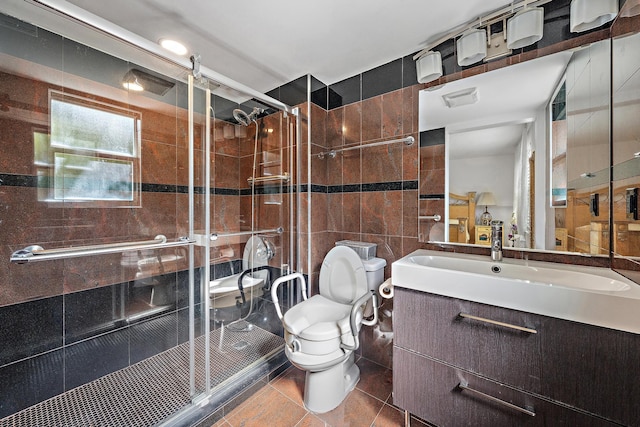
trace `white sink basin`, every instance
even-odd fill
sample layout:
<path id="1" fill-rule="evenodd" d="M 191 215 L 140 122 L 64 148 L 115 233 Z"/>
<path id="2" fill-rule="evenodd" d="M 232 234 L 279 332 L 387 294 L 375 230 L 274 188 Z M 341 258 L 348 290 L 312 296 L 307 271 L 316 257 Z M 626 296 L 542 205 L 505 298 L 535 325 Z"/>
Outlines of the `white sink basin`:
<path id="1" fill-rule="evenodd" d="M 416 255 L 408 258 L 412 262 L 427 267 L 440 269 L 451 270 L 461 273 L 466 273 L 490 276 L 495 278 L 512 280 L 525 283 L 550 286 L 560 286 L 579 289 L 597 291 L 624 291 L 630 289 L 630 285 L 616 278 L 609 277 L 593 272 L 574 271 L 563 268 L 558 268 L 554 263 L 538 263 L 516 264 L 509 260 L 501 262 L 493 262 L 489 259 L 480 258 L 476 259 L 466 259 L 462 263 L 459 257 L 453 257 L 438 255 Z"/>
<path id="2" fill-rule="evenodd" d="M 392 284 L 396 286 L 494 305 L 636 333 L 640 333 L 640 286 L 609 269 L 601 268 L 509 259 L 494 263 L 489 257 L 436 251 L 418 250 L 392 264 Z"/>

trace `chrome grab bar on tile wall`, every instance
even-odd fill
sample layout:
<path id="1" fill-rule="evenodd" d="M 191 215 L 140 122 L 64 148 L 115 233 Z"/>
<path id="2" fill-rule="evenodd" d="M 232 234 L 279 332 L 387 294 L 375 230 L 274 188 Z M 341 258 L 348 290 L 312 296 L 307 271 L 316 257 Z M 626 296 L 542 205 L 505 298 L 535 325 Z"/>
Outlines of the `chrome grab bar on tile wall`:
<path id="1" fill-rule="evenodd" d="M 212 241 L 216 240 L 219 238 L 237 236 L 273 233 L 282 234 L 284 230 L 282 226 L 274 229 L 269 229 L 250 231 L 233 232 L 225 233 L 212 233 L 210 237 Z"/>
<path id="2" fill-rule="evenodd" d="M 32 262 L 63 259 L 97 255 L 139 250 L 160 249 L 189 245 L 195 243 L 195 241 L 186 237 L 182 237 L 169 243 L 165 235 L 157 235 L 153 240 L 130 242 L 124 242 L 63 248 L 45 249 L 37 245 L 32 245 L 20 250 L 14 252 L 10 259 L 11 262 L 20 264 Z"/>
<path id="3" fill-rule="evenodd" d="M 349 147 L 341 149 L 333 150 L 327 152 L 323 152 L 316 154 L 317 158 L 322 159 L 326 156 L 333 158 L 335 158 L 337 153 L 342 152 L 363 148 L 367 148 L 379 146 L 386 145 L 399 142 L 404 142 L 408 146 L 413 145 L 415 141 L 414 136 L 410 136 L 405 138 L 383 141 L 375 143 L 361 145 Z"/>

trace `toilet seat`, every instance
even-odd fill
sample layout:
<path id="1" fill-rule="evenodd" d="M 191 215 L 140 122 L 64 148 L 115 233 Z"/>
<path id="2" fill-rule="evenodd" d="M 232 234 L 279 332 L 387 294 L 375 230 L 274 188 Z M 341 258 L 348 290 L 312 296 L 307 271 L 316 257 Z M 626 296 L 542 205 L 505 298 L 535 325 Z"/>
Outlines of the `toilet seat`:
<path id="1" fill-rule="evenodd" d="M 284 319 L 288 332 L 303 339 L 314 341 L 324 341 L 334 339 L 345 333 L 349 333 L 350 329 L 349 318 L 351 309 L 350 305 L 337 303 L 326 298 L 321 295 L 315 295 L 302 304 L 297 304 L 285 313 Z"/>
<path id="2" fill-rule="evenodd" d="M 345 246 L 336 246 L 329 251 L 324 260 L 321 267 L 319 281 L 319 287 L 320 295 L 324 296 L 329 299 L 344 304 L 351 304 L 368 291 L 366 273 L 361 259 L 355 251 Z"/>
<path id="3" fill-rule="evenodd" d="M 294 306 L 284 314 L 285 339 L 289 347 L 297 349 L 287 354 L 295 365 L 309 365 L 328 366 L 345 357 L 345 353 L 341 348 L 341 344 L 354 345 L 350 322 L 350 317 L 353 303 L 367 292 L 367 276 L 362 261 L 352 249 L 342 246 L 338 246 L 329 251 L 321 267 L 319 282 L 320 293 Z M 362 318 L 362 310 L 356 319 L 359 325 Z"/>

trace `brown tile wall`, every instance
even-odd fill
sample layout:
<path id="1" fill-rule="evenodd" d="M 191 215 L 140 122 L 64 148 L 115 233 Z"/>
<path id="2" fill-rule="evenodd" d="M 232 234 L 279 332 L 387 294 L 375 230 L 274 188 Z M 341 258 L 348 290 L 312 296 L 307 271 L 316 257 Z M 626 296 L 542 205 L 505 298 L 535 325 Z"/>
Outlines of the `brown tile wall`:
<path id="1" fill-rule="evenodd" d="M 416 181 L 418 177 L 418 143 L 408 146 L 402 143 L 376 147 L 367 147 L 365 145 L 385 140 L 412 136 L 417 140 L 417 87 L 410 87 L 327 111 L 313 105 L 311 117 L 312 135 L 312 183 L 328 190 L 326 192 L 316 191 L 311 192 L 311 205 L 308 204 L 308 195 L 303 196 L 303 213 L 306 206 L 311 209 L 311 227 L 307 228 L 306 219 L 303 224 L 302 243 L 304 247 L 311 238 L 312 246 L 310 274 L 313 292 L 317 292 L 317 280 L 323 258 L 338 240 L 348 239 L 377 243 L 377 256 L 386 260 L 385 277 L 390 277 L 390 266 L 392 262 L 417 248 L 417 191 L 396 189 L 380 191 L 363 191 L 363 185 Z M 373 360 L 386 366 L 391 366 L 391 323 L 392 301 L 388 300 L 381 308 L 381 323 L 374 328 L 363 328 L 361 352 Z M 319 152 L 347 147 L 360 148 L 337 154 L 335 158 L 325 156 L 322 160 L 314 156 Z M 351 186 L 346 190 L 341 192 L 342 186 Z"/>
<path id="2" fill-rule="evenodd" d="M 143 108 L 136 107 L 136 95 L 128 95 L 122 91 L 113 91 L 115 99 L 97 99 L 104 102 L 139 111 L 142 115 L 141 138 L 141 182 L 146 185 L 169 186 L 169 191 L 143 191 L 140 196 L 141 208 L 68 208 L 39 201 L 36 187 L 0 185 L 0 204 L 4 213 L 0 219 L 0 277 L 4 278 L 0 291 L 1 306 L 129 281 L 137 272 L 122 268 L 119 255 L 81 258 L 26 265 L 11 264 L 8 259 L 13 252 L 30 244 L 38 244 L 46 248 L 124 241 L 147 240 L 160 233 L 172 239 L 188 234 L 188 194 L 171 190 L 172 186 L 188 187 L 188 127 L 186 111 L 160 103 L 155 110 L 146 99 Z M 32 133 L 34 128 L 47 130 L 48 124 L 48 90 L 55 89 L 94 99 L 94 95 L 12 74 L 0 73 L 0 91 L 7 94 L 13 114 L 5 114 L 0 120 L 0 174 L 18 175 L 30 179 L 38 173 L 33 158 L 34 149 Z M 222 133 L 223 122 L 215 122 L 212 137 L 211 173 L 213 186 L 236 191 L 249 188 L 246 178 L 252 175 L 255 125 L 248 126 L 246 138 L 223 139 Z M 216 194 L 211 197 L 211 231 L 232 232 L 251 228 L 251 209 L 250 196 Z M 258 150 L 282 154 L 284 171 L 290 171 L 287 141 L 289 119 L 285 120 L 281 113 L 263 118 L 265 128 L 274 129 L 260 138 Z M 275 228 L 282 225 L 289 212 L 288 197 L 277 196 L 257 196 L 257 228 Z M 242 258 L 243 241 L 237 239 L 217 242 L 212 251 L 212 258 L 217 261 Z M 195 131 L 195 186 L 204 186 L 203 126 L 197 123 Z M 288 237 L 278 236 L 273 238 L 278 256 L 272 262 L 275 267 L 288 261 Z M 196 194 L 196 230 L 204 228 L 204 194 Z M 264 204 L 265 198 L 282 202 L 278 204 Z M 186 269 L 188 262 L 184 261 L 173 269 Z M 82 85 L 91 93 L 90 81 Z M 176 249 L 166 249 L 167 254 Z"/>

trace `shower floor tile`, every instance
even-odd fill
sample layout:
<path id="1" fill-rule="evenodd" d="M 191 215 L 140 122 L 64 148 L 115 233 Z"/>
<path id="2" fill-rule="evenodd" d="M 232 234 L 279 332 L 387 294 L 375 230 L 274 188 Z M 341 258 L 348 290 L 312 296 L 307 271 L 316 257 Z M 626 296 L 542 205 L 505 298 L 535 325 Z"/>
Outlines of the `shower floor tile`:
<path id="1" fill-rule="evenodd" d="M 61 394 L 11 415 L 0 420 L 0 427 L 57 427 L 88 426 L 111 427 L 134 426 L 145 427 L 155 425 L 190 404 L 189 365 L 189 342 L 181 345 Z M 214 388 L 242 375 L 245 368 L 259 364 L 265 360 L 282 352 L 284 339 L 256 326 L 248 330 L 235 331 L 227 328 L 222 336 L 221 329 L 214 330 L 209 335 L 211 346 L 210 371 L 211 384 Z M 204 350 L 205 336 L 196 338 L 195 349 L 196 371 L 196 390 L 203 390 L 205 382 L 205 363 Z"/>

